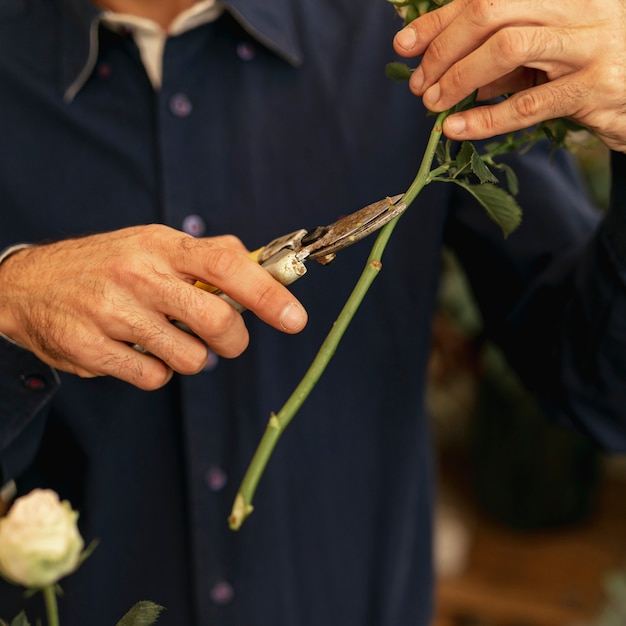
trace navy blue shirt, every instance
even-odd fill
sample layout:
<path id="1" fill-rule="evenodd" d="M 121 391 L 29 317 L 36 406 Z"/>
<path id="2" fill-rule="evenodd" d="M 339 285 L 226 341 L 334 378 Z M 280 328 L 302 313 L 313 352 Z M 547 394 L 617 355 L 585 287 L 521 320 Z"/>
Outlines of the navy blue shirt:
<path id="1" fill-rule="evenodd" d="M 272 411 L 278 411 L 307 368 L 363 268 L 369 249 L 367 240 L 341 253 L 330 267 L 315 266 L 292 288 L 310 312 L 310 324 L 299 336 L 285 336 L 245 313 L 252 340 L 246 353 L 235 360 L 212 358 L 203 373 L 174 379 L 158 392 L 143 392 L 115 379 L 83 379 L 55 372 L 9 341 L 0 342 L 0 464 L 3 482 L 14 478 L 21 493 L 39 485 L 54 488 L 80 511 L 80 528 L 87 542 L 98 537 L 101 545 L 77 572 L 62 581 L 61 622 L 65 626 L 112 626 L 133 603 L 146 598 L 166 606 L 162 626 L 427 626 L 431 615 L 431 518 L 433 499 L 433 456 L 424 399 L 431 316 L 436 305 L 442 245 L 453 247 L 466 268 L 489 332 L 556 420 L 579 427 L 608 449 L 626 450 L 626 208 L 622 191 L 604 226 L 587 202 L 569 160 L 538 149 L 510 160 L 521 180 L 522 226 L 507 240 L 468 195 L 450 185 L 430 185 L 404 215 L 385 251 L 384 266 L 324 376 L 282 439 L 257 491 L 254 513 L 236 534 L 226 526 L 235 491 Z M 201 236 L 235 233 L 251 250 L 284 233 L 329 222 L 372 201 L 404 191 L 414 177 L 433 121 L 406 87 L 385 77 L 385 64 L 394 59 L 390 40 L 401 23 L 385 0 L 232 0 L 221 19 L 167 40 L 162 89 L 153 91 L 132 37 L 97 26 L 98 11 L 85 0 L 4 0 L 0 6 L 0 246 L 77 236 L 157 221 Z M 20 589 L 1 584 L 0 615 L 8 620 L 25 606 L 32 621 L 42 612 L 38 597 L 25 602 Z M 42 288 L 54 284 L 54 275 L 42 275 Z"/>

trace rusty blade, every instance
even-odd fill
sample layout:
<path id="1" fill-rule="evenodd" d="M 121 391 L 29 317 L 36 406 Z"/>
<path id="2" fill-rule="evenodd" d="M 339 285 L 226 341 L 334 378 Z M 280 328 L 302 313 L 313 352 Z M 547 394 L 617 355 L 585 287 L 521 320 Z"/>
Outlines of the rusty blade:
<path id="1" fill-rule="evenodd" d="M 296 254 L 300 260 L 311 259 L 316 259 L 323 263 L 323 259 L 328 256 L 330 261 L 335 253 L 357 242 L 371 234 L 402 213 L 406 208 L 406 204 L 400 201 L 402 194 L 393 197 L 389 197 L 369 205 L 340 219 L 336 222 L 328 226 L 315 229 L 303 237 L 301 250 Z"/>

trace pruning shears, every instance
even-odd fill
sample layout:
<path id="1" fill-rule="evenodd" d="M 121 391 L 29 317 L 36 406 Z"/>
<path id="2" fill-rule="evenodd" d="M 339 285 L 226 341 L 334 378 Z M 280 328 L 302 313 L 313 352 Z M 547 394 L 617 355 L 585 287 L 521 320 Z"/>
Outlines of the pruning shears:
<path id="1" fill-rule="evenodd" d="M 402 214 L 406 208 L 406 203 L 401 202 L 402 194 L 375 202 L 341 218 L 329 225 L 308 230 L 302 229 L 277 238 L 247 255 L 257 262 L 284 286 L 294 282 L 306 273 L 306 261 L 313 259 L 325 266 L 333 261 L 337 252 L 350 246 L 376 231 L 396 217 Z M 195 286 L 215 294 L 229 303 L 239 312 L 243 312 L 245 308 L 216 287 L 196 280 Z M 196 336 L 194 332 L 185 324 L 177 320 L 172 320 L 173 325 L 190 334 Z M 147 350 L 135 344 L 133 348 L 145 354 L 150 354 Z"/>
<path id="2" fill-rule="evenodd" d="M 387 223 L 404 212 L 406 204 L 400 200 L 404 196 L 401 194 L 375 202 L 341 218 L 329 225 L 316 227 L 311 230 L 301 229 L 277 238 L 257 250 L 250 252 L 248 256 L 256 261 L 283 285 L 289 285 L 303 276 L 307 271 L 305 262 L 312 259 L 323 265 L 327 265 L 334 260 L 337 252 L 350 246 L 378 230 Z M 243 312 L 244 308 L 214 286 L 197 281 L 195 286 L 214 293 L 226 300 L 239 312 Z"/>

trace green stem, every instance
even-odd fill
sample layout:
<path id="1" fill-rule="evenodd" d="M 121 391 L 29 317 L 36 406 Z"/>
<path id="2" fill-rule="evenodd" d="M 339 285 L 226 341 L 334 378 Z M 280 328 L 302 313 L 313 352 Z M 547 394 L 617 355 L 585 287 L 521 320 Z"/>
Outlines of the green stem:
<path id="1" fill-rule="evenodd" d="M 48 626 L 59 626 L 59 622 L 57 602 L 56 593 L 54 584 L 48 585 L 42 588 L 42 592 L 44 597 L 48 622 Z"/>
<path id="2" fill-rule="evenodd" d="M 229 527 L 234 530 L 240 529 L 243 522 L 253 509 L 252 501 L 258 484 L 273 451 L 280 437 L 316 384 L 333 356 L 339 343 L 372 283 L 382 267 L 381 258 L 392 232 L 400 217 L 396 217 L 381 230 L 374 243 L 365 267 L 336 321 L 306 373 L 278 414 L 271 415 L 265 431 L 240 485 L 229 519 Z M 408 207 L 431 180 L 430 175 L 433 159 L 442 134 L 442 124 L 448 112 L 444 112 L 438 116 L 433 128 L 417 175 L 402 199 Z"/>
<path id="3" fill-rule="evenodd" d="M 441 139 L 443 122 L 448 115 L 450 111 L 444 111 L 438 115 L 430 134 L 429 140 L 425 149 L 421 164 L 417 174 L 414 180 L 403 196 L 403 200 L 408 206 L 412 203 L 423 188 L 426 185 L 431 181 L 431 170 L 437 147 Z"/>

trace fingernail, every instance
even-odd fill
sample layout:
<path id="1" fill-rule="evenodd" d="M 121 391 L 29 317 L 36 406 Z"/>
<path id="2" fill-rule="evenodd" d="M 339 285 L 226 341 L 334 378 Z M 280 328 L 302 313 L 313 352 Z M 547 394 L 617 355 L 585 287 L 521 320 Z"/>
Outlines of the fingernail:
<path id="1" fill-rule="evenodd" d="M 283 330 L 290 333 L 294 333 L 299 331 L 306 325 L 308 317 L 305 310 L 298 304 L 293 303 L 286 306 L 282 311 L 279 322 Z"/>
<path id="2" fill-rule="evenodd" d="M 456 135 L 462 133 L 466 128 L 466 123 L 463 117 L 458 115 L 451 115 L 446 119 L 444 123 L 445 129 L 448 134 Z"/>
<path id="3" fill-rule="evenodd" d="M 435 83 L 424 92 L 423 97 L 424 104 L 428 107 L 429 106 L 434 106 L 439 101 L 441 93 L 440 87 L 438 83 Z"/>
<path id="4" fill-rule="evenodd" d="M 395 40 L 398 45 L 402 48 L 409 50 L 414 47 L 417 41 L 417 37 L 414 28 L 408 27 L 403 29 L 396 33 Z"/>
<path id="5" fill-rule="evenodd" d="M 425 79 L 423 71 L 420 65 L 413 72 L 410 79 L 411 88 L 416 94 L 420 93 Z"/>

